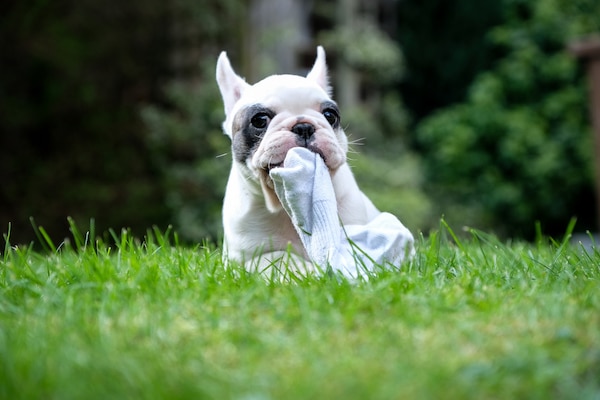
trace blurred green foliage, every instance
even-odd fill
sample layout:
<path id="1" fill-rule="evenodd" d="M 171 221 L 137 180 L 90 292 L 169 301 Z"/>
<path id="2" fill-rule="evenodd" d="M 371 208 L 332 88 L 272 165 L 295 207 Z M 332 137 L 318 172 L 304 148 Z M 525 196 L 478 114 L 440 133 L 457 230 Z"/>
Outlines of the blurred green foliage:
<path id="1" fill-rule="evenodd" d="M 237 41 L 239 27 L 219 23 L 245 11 L 237 0 L 196 2 L 181 0 L 171 2 L 131 0 L 127 2 L 84 0 L 27 0 L 4 2 L 0 8 L 0 227 L 4 233 L 10 222 L 12 243 L 30 242 L 35 237 L 29 221 L 30 215 L 55 238 L 67 237 L 68 233 L 67 215 L 85 225 L 90 218 L 95 218 L 99 233 L 111 228 L 129 227 L 139 236 L 151 225 L 165 226 L 174 222 L 171 214 L 174 192 L 164 179 L 166 164 L 149 141 L 147 128 L 140 118 L 140 107 L 146 103 L 169 109 L 172 95 L 163 90 L 172 80 L 198 75 L 198 63 L 206 51 L 212 63 L 219 50 Z M 185 52 L 189 48 L 201 50 L 200 54 Z"/>
<path id="2" fill-rule="evenodd" d="M 162 192 L 154 183 L 156 170 L 148 154 L 143 152 L 145 137 L 137 116 L 139 101 L 158 101 L 161 97 L 158 83 L 169 75 L 166 61 L 168 8 L 161 2 L 136 0 L 107 4 L 92 0 L 27 0 L 2 2 L 0 9 L 0 228 L 4 232 L 10 221 L 14 243 L 31 241 L 34 233 L 28 221 L 31 215 L 49 231 L 52 237 L 64 237 L 68 232 L 67 215 L 86 224 L 90 217 L 97 217 L 98 228 L 130 226 L 142 232 L 148 225 L 148 221 L 165 222 L 166 214 L 161 204 Z"/>
<path id="3" fill-rule="evenodd" d="M 229 139 L 221 133 L 223 110 L 214 78 L 214 64 L 219 51 L 225 49 L 242 72 L 253 55 L 247 53 L 250 1 L 235 0 L 177 1 L 137 0 L 126 2 L 83 0 L 28 0 L 20 2 L 10 1 L 0 7 L 0 228 L 12 223 L 12 243 L 27 242 L 34 236 L 28 220 L 31 215 L 55 237 L 67 236 L 69 214 L 82 225 L 95 216 L 98 231 L 125 226 L 142 235 L 148 226 L 173 224 L 183 239 L 196 241 L 220 235 L 220 207 L 230 162 Z M 363 19 L 353 29 L 340 25 L 337 0 L 326 0 L 315 5 L 321 14 L 313 17 L 315 38 L 326 46 L 333 73 L 342 61 L 355 68 L 363 84 L 364 103 L 342 110 L 344 127 L 359 153 L 349 157 L 360 185 L 380 208 L 396 213 L 412 230 L 429 230 L 443 213 L 448 221 L 497 229 L 501 234 L 528 236 L 538 218 L 550 233 L 560 232 L 574 213 L 583 221 L 592 220 L 591 147 L 583 69 L 564 50 L 569 39 L 599 30 L 600 3 L 596 0 L 525 0 L 481 1 L 409 0 L 397 2 L 398 21 L 388 18 L 384 29 L 373 20 Z"/>
<path id="4" fill-rule="evenodd" d="M 166 92 L 172 108 L 166 109 L 151 105 L 142 109 L 142 117 L 148 128 L 148 144 L 154 159 L 160 167 L 161 175 L 161 184 L 166 194 L 166 205 L 173 223 L 181 237 L 187 240 L 198 242 L 210 237 L 216 240 L 221 230 L 221 206 L 231 162 L 229 138 L 224 135 L 221 129 L 221 123 L 224 118 L 223 108 L 216 84 L 206 82 L 192 89 L 188 86 L 175 83 L 169 86 Z M 214 62 L 207 62 L 207 68 L 214 69 Z"/>
<path id="5" fill-rule="evenodd" d="M 494 47 L 487 38 L 487 31 L 502 22 L 503 1 L 494 0 L 463 0 L 459 1 L 437 0 L 405 0 L 398 2 L 398 20 L 394 38 L 400 43 L 406 62 L 405 78 L 397 85 L 404 98 L 405 103 L 416 122 L 427 116 L 433 111 L 464 100 L 467 94 L 467 90 L 476 74 L 490 68 L 499 56 Z"/>
<path id="6" fill-rule="evenodd" d="M 324 32 L 319 36 L 324 46 L 337 54 L 340 61 L 363 73 L 370 83 L 380 85 L 398 82 L 405 69 L 403 55 L 398 43 L 394 41 L 384 32 L 370 20 L 364 19 L 359 19 L 351 26 L 336 26 L 332 29 Z"/>
<path id="7" fill-rule="evenodd" d="M 592 154 L 584 76 L 575 59 L 564 50 L 568 42 L 582 33 L 582 20 L 588 18 L 589 9 L 566 7 L 558 0 L 542 0 L 535 2 L 510 0 L 504 2 L 504 23 L 489 31 L 488 38 L 504 56 L 498 59 L 493 68 L 478 75 L 469 89 L 467 101 L 442 110 L 423 120 L 418 129 L 418 139 L 424 150 L 427 177 L 434 199 L 439 198 L 439 211 L 445 213 L 448 220 L 458 224 L 471 224 L 486 228 L 492 228 L 505 235 L 532 237 L 536 221 L 541 221 L 548 232 L 560 233 L 574 214 L 580 218 L 580 227 L 594 228 L 591 160 Z"/>
<path id="8" fill-rule="evenodd" d="M 424 190 L 425 183 L 421 158 L 415 153 L 407 150 L 400 142 L 395 141 L 387 144 L 385 148 L 381 146 L 367 150 L 366 148 L 357 153 L 349 155 L 349 162 L 361 189 L 373 202 L 380 210 L 389 212 L 395 215 L 413 232 L 433 229 L 439 222 L 439 215 L 433 215 L 434 206 Z"/>

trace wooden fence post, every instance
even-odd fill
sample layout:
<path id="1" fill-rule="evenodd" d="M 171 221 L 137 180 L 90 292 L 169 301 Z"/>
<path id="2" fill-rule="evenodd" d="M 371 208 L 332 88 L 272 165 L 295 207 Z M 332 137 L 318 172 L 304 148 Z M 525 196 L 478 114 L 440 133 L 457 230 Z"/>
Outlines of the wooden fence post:
<path id="1" fill-rule="evenodd" d="M 588 82 L 590 89 L 590 113 L 594 134 L 595 185 L 596 193 L 597 228 L 600 229 L 600 36 L 592 36 L 573 43 L 569 47 L 571 53 L 585 61 L 587 65 Z"/>

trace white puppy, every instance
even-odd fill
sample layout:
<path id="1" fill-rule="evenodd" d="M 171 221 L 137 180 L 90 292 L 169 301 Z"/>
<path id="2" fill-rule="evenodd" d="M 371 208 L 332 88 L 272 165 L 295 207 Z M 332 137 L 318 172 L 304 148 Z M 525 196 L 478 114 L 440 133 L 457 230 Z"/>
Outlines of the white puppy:
<path id="1" fill-rule="evenodd" d="M 235 73 L 225 53 L 221 53 L 217 65 L 217 80 L 224 102 L 226 117 L 223 128 L 232 141 L 233 161 L 223 205 L 224 257 L 244 264 L 248 269 L 261 270 L 270 267 L 283 267 L 279 264 L 283 259 L 285 267 L 303 272 L 330 269 L 350 276 L 362 275 L 376 265 L 392 264 L 398 266 L 413 249 L 413 236 L 392 214 L 379 212 L 369 199 L 360 191 L 346 161 L 348 146 L 347 138 L 341 126 L 339 106 L 331 99 L 324 50 L 318 46 L 316 63 L 306 77 L 291 75 L 273 75 L 251 86 Z"/>

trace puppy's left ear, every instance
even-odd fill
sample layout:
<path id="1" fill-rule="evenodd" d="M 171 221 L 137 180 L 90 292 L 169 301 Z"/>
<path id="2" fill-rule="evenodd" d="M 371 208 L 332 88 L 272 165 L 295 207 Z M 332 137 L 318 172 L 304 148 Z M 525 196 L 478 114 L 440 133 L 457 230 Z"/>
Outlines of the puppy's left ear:
<path id="1" fill-rule="evenodd" d="M 321 46 L 317 46 L 317 57 L 315 63 L 310 71 L 307 76 L 307 79 L 311 80 L 318 84 L 328 95 L 331 95 L 331 87 L 329 83 L 328 73 L 328 69 L 326 63 L 326 56 L 324 48 Z"/>
<path id="2" fill-rule="evenodd" d="M 216 70 L 216 78 L 223 100 L 226 115 L 229 115 L 235 104 L 239 100 L 243 93 L 250 85 L 243 79 L 235 73 L 227 56 L 226 52 L 223 51 L 218 58 Z"/>

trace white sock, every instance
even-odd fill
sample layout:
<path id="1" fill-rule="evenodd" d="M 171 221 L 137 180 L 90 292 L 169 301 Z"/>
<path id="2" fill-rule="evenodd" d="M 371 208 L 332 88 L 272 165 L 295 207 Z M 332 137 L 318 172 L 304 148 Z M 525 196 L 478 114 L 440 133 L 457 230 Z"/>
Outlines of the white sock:
<path id="1" fill-rule="evenodd" d="M 366 276 L 366 272 L 373 269 L 374 265 L 393 264 L 398 266 L 406 256 L 414 252 L 412 235 L 396 217 L 388 213 L 382 213 L 365 225 L 352 225 L 342 226 L 338 217 L 336 198 L 329 171 L 321 157 L 305 148 L 298 147 L 290 150 L 287 155 L 283 167 L 271 169 L 270 175 L 273 180 L 276 193 L 291 219 L 312 262 L 322 268 L 330 268 L 351 277 Z"/>

